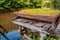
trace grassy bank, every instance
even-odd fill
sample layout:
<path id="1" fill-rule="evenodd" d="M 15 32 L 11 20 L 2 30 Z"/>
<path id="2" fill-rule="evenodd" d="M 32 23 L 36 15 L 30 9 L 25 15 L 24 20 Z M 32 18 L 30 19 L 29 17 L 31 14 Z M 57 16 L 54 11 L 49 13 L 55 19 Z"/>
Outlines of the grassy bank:
<path id="1" fill-rule="evenodd" d="M 47 8 L 49 9 L 28 9 L 22 10 L 24 13 L 29 14 L 43 14 L 41 13 L 45 14 L 48 14 L 53 15 L 51 14 L 56 14 L 60 13 L 60 10 L 55 10 L 51 9 Z"/>

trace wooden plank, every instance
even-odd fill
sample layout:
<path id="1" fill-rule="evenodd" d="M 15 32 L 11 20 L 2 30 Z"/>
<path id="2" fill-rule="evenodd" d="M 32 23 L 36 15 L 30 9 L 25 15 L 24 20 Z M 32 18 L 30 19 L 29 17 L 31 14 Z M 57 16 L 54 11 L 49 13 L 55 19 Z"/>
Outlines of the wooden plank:
<path id="1" fill-rule="evenodd" d="M 19 16 L 23 18 L 26 18 L 38 20 L 49 22 L 55 22 L 55 21 L 58 16 L 58 15 L 49 16 L 51 15 L 47 16 L 48 15 L 32 15 L 22 14 L 18 15 L 17 13 L 17 16 Z"/>
<path id="2" fill-rule="evenodd" d="M 42 33 L 50 34 L 44 30 L 42 29 L 44 28 L 40 28 L 33 25 L 31 25 L 27 23 L 25 23 L 13 21 L 15 24 L 21 25 L 29 29 L 34 30 L 40 32 L 44 32 Z"/>

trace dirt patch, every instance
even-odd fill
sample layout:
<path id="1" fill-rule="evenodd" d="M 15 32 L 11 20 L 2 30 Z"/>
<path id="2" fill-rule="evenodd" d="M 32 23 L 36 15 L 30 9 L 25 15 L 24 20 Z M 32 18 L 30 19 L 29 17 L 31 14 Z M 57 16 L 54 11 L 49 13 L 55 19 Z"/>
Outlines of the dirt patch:
<path id="1" fill-rule="evenodd" d="M 3 13 L 1 14 L 0 12 L 0 25 L 1 25 L 8 31 L 10 31 L 18 29 L 18 25 L 14 24 L 12 21 L 12 19 L 16 16 L 12 13 Z"/>

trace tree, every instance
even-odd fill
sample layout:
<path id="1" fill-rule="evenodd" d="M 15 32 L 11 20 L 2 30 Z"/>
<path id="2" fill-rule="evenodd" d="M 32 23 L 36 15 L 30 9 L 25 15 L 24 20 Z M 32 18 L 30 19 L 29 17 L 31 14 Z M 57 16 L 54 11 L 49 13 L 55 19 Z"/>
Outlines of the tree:
<path id="1" fill-rule="evenodd" d="M 56 8 L 60 9 L 60 0 L 54 0 L 53 5 L 54 3 L 54 8 Z"/>

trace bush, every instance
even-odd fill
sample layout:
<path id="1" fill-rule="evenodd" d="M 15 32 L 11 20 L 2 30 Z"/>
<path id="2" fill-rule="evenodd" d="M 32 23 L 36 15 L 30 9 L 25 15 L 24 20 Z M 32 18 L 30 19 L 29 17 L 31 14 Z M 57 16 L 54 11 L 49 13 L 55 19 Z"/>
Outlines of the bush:
<path id="1" fill-rule="evenodd" d="M 36 0 L 37 1 L 31 0 L 1 0 L 0 3 L 0 12 L 8 12 L 18 10 L 22 9 L 28 7 L 26 8 L 31 8 L 36 7 L 34 8 L 40 7 L 40 2 L 39 2 Z"/>
<path id="2" fill-rule="evenodd" d="M 40 0 L 0 0 L 0 12 L 7 12 L 19 10 L 25 8 L 41 8 L 43 4 L 41 3 L 44 1 Z M 58 7 L 56 8 L 60 8 L 60 2 L 58 3 L 59 2 L 55 3 L 57 2 L 55 1 L 49 5 L 54 4 L 55 8 Z M 57 3 L 59 5 L 56 5 Z"/>
<path id="3" fill-rule="evenodd" d="M 60 0 L 54 0 L 53 5 L 54 3 L 54 8 L 57 9 L 55 8 L 60 9 Z"/>
<path id="4" fill-rule="evenodd" d="M 12 0 L 6 0 L 6 1 L 0 4 L 0 12 L 5 12 L 18 10 L 19 9 L 23 7 L 19 4 L 21 3 L 19 3 L 15 0 L 16 1 Z"/>

